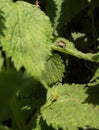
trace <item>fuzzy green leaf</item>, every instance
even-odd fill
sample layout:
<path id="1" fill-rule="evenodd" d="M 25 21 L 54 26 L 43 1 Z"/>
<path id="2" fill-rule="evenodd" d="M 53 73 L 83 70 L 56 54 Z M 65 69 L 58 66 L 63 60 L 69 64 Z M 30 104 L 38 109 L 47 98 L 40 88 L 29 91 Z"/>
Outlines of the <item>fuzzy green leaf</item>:
<path id="1" fill-rule="evenodd" d="M 85 88 L 85 85 L 73 84 L 72 85 L 66 84 L 62 86 L 60 83 L 58 86 L 54 86 L 54 87 L 49 89 L 47 95 L 47 100 L 46 104 L 42 107 L 41 112 L 43 119 L 46 120 L 46 121 L 48 125 L 52 125 L 55 129 L 62 128 L 65 130 L 66 129 L 72 127 L 80 127 L 85 128 L 89 127 L 94 128 L 99 128 L 99 109 L 96 107 L 92 105 L 90 105 L 84 100 L 86 99 L 88 95 L 86 93 L 87 88 Z"/>
<path id="2" fill-rule="evenodd" d="M 12 61 L 13 61 L 16 68 L 18 70 L 23 66 L 24 66 L 26 70 L 34 76 L 41 76 L 42 72 L 43 71 L 45 66 L 44 65 L 46 61 L 50 54 L 50 50 L 49 43 L 51 42 L 52 34 L 51 36 L 52 30 L 51 25 L 48 17 L 38 8 L 34 5 L 22 1 L 18 1 L 15 3 L 9 0 L 1 0 L 0 3 L 0 7 L 4 13 L 5 15 L 5 24 L 6 30 L 5 28 L 4 34 L 5 36 L 1 38 L 1 41 L 3 49 L 6 53 L 7 57 L 12 57 Z"/>
<path id="3" fill-rule="evenodd" d="M 65 67 L 61 58 L 58 54 L 54 54 L 47 62 L 46 65 L 45 70 L 43 74 L 43 75 L 45 82 L 47 82 L 48 85 L 50 85 L 60 82 L 62 82 L 63 74 L 64 70 L 65 72 Z"/>
<path id="4" fill-rule="evenodd" d="M 64 38 L 59 38 L 55 41 L 54 45 L 56 46 L 52 46 L 52 48 L 60 52 L 68 54 L 76 57 L 82 59 L 90 61 L 99 63 L 99 52 L 95 54 L 89 53 L 84 53 L 76 49 L 76 48 L 73 43 L 68 40 Z M 60 44 L 61 43 L 63 44 Z"/>

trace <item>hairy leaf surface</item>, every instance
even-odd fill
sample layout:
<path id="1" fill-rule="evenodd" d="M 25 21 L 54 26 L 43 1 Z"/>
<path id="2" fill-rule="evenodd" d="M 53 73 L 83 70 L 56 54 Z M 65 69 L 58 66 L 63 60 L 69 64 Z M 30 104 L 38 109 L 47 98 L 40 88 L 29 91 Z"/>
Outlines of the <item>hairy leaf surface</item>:
<path id="1" fill-rule="evenodd" d="M 62 86 L 61 84 L 59 85 L 49 89 L 47 95 L 47 100 L 46 104 L 42 107 L 41 111 L 43 119 L 46 120 L 46 121 L 48 125 L 52 125 L 55 129 L 62 128 L 65 130 L 66 128 L 73 127 L 80 127 L 85 128 L 89 127 L 94 128 L 99 128 L 99 109 L 96 107 L 92 105 L 90 105 L 84 100 L 86 99 L 88 95 L 85 93 L 87 89 L 86 87 L 85 89 L 85 85 L 73 84 L 72 85 L 66 84 Z"/>
<path id="2" fill-rule="evenodd" d="M 14 3 L 10 0 L 1 0 L 0 3 L 0 7 L 3 11 L 5 15 L 5 26 L 6 28 L 4 32 L 5 37 L 2 37 L 1 41 L 3 49 L 6 53 L 7 57 L 12 57 L 12 61 L 14 62 L 15 67 L 16 67 L 18 71 L 22 66 L 25 67 L 26 70 L 34 76 L 39 76 L 41 75 L 43 70 L 44 70 L 44 65 L 46 61 L 46 60 L 50 54 L 50 49 L 49 44 L 51 41 L 52 36 L 51 35 L 52 30 L 50 22 L 48 17 L 39 9 L 35 6 L 28 3 L 22 1 L 18 1 L 15 3 Z"/>
<path id="3" fill-rule="evenodd" d="M 65 68 L 63 62 L 61 58 L 58 54 L 53 54 L 55 55 L 51 56 L 51 58 L 47 61 L 44 73 L 43 74 L 44 79 L 47 83 L 49 85 L 56 84 L 54 83 L 62 82 L 63 74 L 63 73 L 65 70 Z"/>

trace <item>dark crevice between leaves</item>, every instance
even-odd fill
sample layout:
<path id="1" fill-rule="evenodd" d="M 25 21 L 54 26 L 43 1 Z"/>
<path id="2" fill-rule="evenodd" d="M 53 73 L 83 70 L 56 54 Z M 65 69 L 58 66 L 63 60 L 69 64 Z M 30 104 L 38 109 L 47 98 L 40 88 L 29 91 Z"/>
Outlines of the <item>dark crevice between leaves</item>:
<path id="1" fill-rule="evenodd" d="M 76 83 L 83 84 L 88 83 L 90 79 L 91 79 L 93 75 L 92 71 L 94 66 L 94 64 L 90 62 L 82 60 L 83 59 L 78 59 L 74 57 L 70 56 L 69 55 L 69 59 L 68 68 L 69 70 L 68 75 L 68 79 L 69 83 Z"/>
<path id="2" fill-rule="evenodd" d="M 4 53 L 1 45 L 1 37 L 4 37 L 5 36 L 4 31 L 6 29 L 5 25 L 5 21 L 6 21 L 4 17 L 4 13 L 0 8 L 0 50 L 3 57 L 4 57 Z"/>
<path id="3" fill-rule="evenodd" d="M 3 36 L 4 36 L 4 29 L 6 29 L 5 24 L 4 12 L 1 10 L 0 11 L 0 37 Z"/>
<path id="4" fill-rule="evenodd" d="M 76 15 L 80 13 L 80 12 L 86 5 L 86 1 L 82 0 L 76 0 L 76 4 L 77 2 L 76 7 L 75 9 L 74 3 L 75 5 L 75 1 L 69 0 L 64 0 L 62 4 L 61 11 L 61 15 L 59 21 L 59 25 L 57 26 L 57 30 L 59 35 L 65 37 L 67 36 L 68 38 L 68 35 L 70 28 L 67 27 L 67 25 L 70 21 L 71 23 L 71 21 Z M 83 6 L 79 7 L 80 3 L 82 5 Z M 76 26 L 78 27 L 78 23 Z M 66 32 L 67 30 L 67 34 Z"/>
<path id="5" fill-rule="evenodd" d="M 36 1 L 34 0 L 19 0 L 21 1 L 25 1 L 29 3 L 34 3 Z M 13 0 L 13 2 L 20 1 L 18 0 Z"/>
<path id="6" fill-rule="evenodd" d="M 47 121 L 44 121 L 41 117 L 40 122 L 41 126 L 41 130 L 55 130 L 52 126 L 48 126 L 46 122 Z"/>
<path id="7" fill-rule="evenodd" d="M 54 22 L 54 18 L 56 17 L 56 10 L 57 10 L 56 6 L 53 0 L 51 0 L 49 1 L 49 0 L 46 0 L 46 8 L 45 8 L 45 12 L 49 16 L 50 20 L 52 22 L 52 26 Z M 54 32 L 53 32 L 53 35 L 54 35 Z M 54 31 L 55 31 L 55 30 Z"/>
<path id="8" fill-rule="evenodd" d="M 56 17 L 56 6 L 53 0 L 48 1 L 50 0 L 46 0 L 46 7 L 47 5 L 46 10 L 46 14 L 49 16 L 52 23 L 54 22 L 54 18 Z M 49 6 L 50 5 L 52 6 Z M 52 12 L 49 12 L 50 11 Z M 50 17 L 50 15 L 51 15 L 51 16 Z"/>
<path id="9" fill-rule="evenodd" d="M 35 122 L 35 118 L 36 120 L 38 113 L 39 115 L 39 111 L 42 105 L 44 105 L 46 101 L 46 94 L 47 92 L 43 85 L 38 81 L 32 78 L 30 80 L 30 84 L 24 88 L 20 90 L 20 93 L 18 99 L 19 97 L 19 103 L 21 108 L 25 108 L 23 107 L 28 106 L 30 107 L 30 110 L 26 109 L 22 110 L 22 112 L 24 116 L 24 117 L 26 120 L 27 124 L 30 124 L 31 120 L 33 122 Z"/>
<path id="10" fill-rule="evenodd" d="M 6 126 L 10 128 L 12 127 L 12 119 L 10 117 L 9 119 L 2 121 L 1 124 Z"/>
<path id="11" fill-rule="evenodd" d="M 91 128 L 92 129 L 87 129 L 79 128 L 79 130 L 99 130 L 99 129 Z"/>
<path id="12" fill-rule="evenodd" d="M 95 85 L 97 86 L 92 86 L 88 87 L 88 88 L 86 92 L 88 95 L 88 97 L 86 98 L 84 102 L 86 102 L 90 104 L 93 104 L 94 106 L 99 105 L 99 84 Z"/>
<path id="13" fill-rule="evenodd" d="M 39 121 L 39 126 L 40 124 L 39 128 L 40 126 L 41 130 L 55 130 L 52 126 L 48 126 L 46 122 L 47 121 L 44 121 L 42 117 L 41 117 Z M 36 125 L 36 119 L 35 121 L 35 125 L 32 127 L 34 128 L 38 127 Z"/>

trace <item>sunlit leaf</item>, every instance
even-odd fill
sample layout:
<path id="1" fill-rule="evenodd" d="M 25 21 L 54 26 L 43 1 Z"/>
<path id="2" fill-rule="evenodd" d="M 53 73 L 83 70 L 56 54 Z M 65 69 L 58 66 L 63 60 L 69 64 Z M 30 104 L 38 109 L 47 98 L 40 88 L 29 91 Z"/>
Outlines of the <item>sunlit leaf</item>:
<path id="1" fill-rule="evenodd" d="M 4 13 L 5 21 L 5 25 L 6 29 L 4 31 L 4 37 L 1 38 L 1 42 L 3 49 L 6 53 L 7 57 L 12 57 L 12 61 L 13 61 L 16 68 L 18 70 L 23 66 L 24 66 L 26 70 L 34 76 L 37 77 L 37 76 L 41 76 L 42 72 L 43 71 L 45 66 L 44 65 L 46 61 L 50 54 L 50 50 L 49 43 L 51 42 L 52 34 L 51 36 L 52 30 L 51 25 L 48 17 L 38 8 L 34 5 L 22 1 L 18 1 L 14 3 L 10 0 L 1 0 L 0 3 L 0 7 Z"/>
<path id="2" fill-rule="evenodd" d="M 68 84 L 63 85 L 63 87 L 61 84 L 57 86 L 52 87 L 54 88 L 49 88 L 47 95 L 47 100 L 46 104 L 42 107 L 41 112 L 43 119 L 46 120 L 46 121 L 48 125 L 52 125 L 55 129 L 61 128 L 65 130 L 66 129 L 72 127 L 76 127 L 89 128 L 87 127 L 94 128 L 99 128 L 99 109 L 91 104 L 90 105 L 84 100 L 89 96 L 85 93 L 87 89 L 86 87 L 85 89 L 85 85 L 75 84 L 70 85 Z"/>

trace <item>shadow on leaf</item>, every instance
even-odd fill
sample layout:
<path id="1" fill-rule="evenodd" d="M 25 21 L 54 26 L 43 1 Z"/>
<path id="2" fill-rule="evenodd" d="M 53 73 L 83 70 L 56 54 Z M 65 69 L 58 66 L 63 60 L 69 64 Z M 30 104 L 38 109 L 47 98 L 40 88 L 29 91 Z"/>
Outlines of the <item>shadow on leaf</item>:
<path id="1" fill-rule="evenodd" d="M 48 126 L 46 122 L 46 121 L 43 120 L 42 117 L 39 119 L 39 122 L 34 122 L 36 123 L 34 127 L 34 130 L 40 128 L 40 130 L 55 130 L 52 126 Z M 38 123 L 39 123 L 39 124 L 38 125 Z"/>
<path id="2" fill-rule="evenodd" d="M 0 37 L 3 36 L 4 36 L 4 34 L 3 30 L 6 28 L 4 24 L 5 20 L 4 15 L 4 13 L 1 9 L 0 11 Z"/>
<path id="3" fill-rule="evenodd" d="M 46 5 L 46 12 L 48 16 L 49 16 L 52 23 L 54 23 L 54 20 L 56 16 L 56 6 L 53 0 L 49 0 L 51 1 L 47 0 Z M 49 5 L 50 5 L 50 6 L 49 7 Z"/>
<path id="4" fill-rule="evenodd" d="M 95 85 L 97 86 L 92 86 L 88 88 L 86 92 L 88 95 L 88 96 L 85 100 L 85 102 L 95 105 L 99 105 L 99 84 Z"/>

